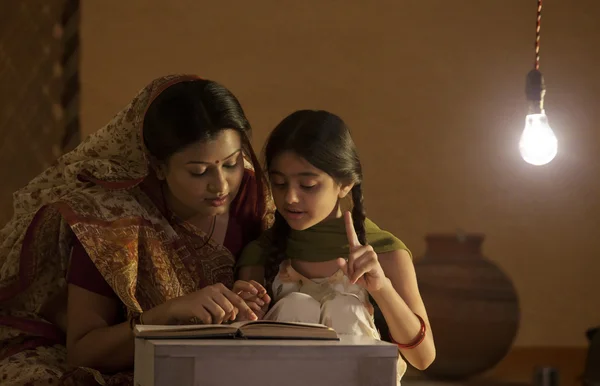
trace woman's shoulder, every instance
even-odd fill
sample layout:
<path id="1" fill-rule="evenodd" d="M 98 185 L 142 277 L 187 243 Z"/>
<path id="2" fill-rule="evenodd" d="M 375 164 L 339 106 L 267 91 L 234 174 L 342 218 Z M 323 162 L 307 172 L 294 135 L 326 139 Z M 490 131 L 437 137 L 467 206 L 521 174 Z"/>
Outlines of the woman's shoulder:
<path id="1" fill-rule="evenodd" d="M 135 217 L 148 218 L 157 209 L 150 198 L 143 193 L 141 189 L 137 186 L 126 190 L 109 190 L 97 185 L 92 185 L 72 191 L 61 198 L 60 202 L 67 205 L 70 211 L 74 215 L 99 220 L 107 222 L 114 221 L 124 218 L 131 218 Z"/>
<path id="2" fill-rule="evenodd" d="M 382 229 L 374 222 L 370 218 L 365 218 L 365 228 L 367 241 L 377 253 L 385 253 L 400 250 L 405 250 L 412 256 L 410 251 L 404 242 L 390 232 Z"/>

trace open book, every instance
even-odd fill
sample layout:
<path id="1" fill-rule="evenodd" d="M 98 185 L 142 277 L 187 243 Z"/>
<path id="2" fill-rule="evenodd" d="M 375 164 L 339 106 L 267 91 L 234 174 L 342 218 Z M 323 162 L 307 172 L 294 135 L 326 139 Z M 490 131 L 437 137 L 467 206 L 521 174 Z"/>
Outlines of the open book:
<path id="1" fill-rule="evenodd" d="M 136 338 L 157 339 L 212 339 L 219 338 L 278 339 L 323 340 L 339 340 L 336 331 L 329 327 L 319 324 L 292 322 L 281 322 L 261 320 L 257 321 L 236 322 L 230 324 L 190 325 L 136 325 L 134 330 Z"/>

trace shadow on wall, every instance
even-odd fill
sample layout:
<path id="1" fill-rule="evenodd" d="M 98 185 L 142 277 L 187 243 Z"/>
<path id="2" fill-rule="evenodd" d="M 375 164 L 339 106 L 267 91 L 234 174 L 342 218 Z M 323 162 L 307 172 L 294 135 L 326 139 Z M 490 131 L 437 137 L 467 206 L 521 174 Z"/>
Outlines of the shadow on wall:
<path id="1" fill-rule="evenodd" d="M 600 238 L 596 237 L 600 212 L 600 140 L 598 98 L 600 94 L 600 50 L 593 50 L 600 36 L 600 26 L 595 17 L 600 11 L 599 1 L 547 2 L 544 6 L 541 59 L 547 88 L 546 105 L 548 116 L 559 141 L 559 154 L 553 162 L 543 167 L 533 167 L 522 161 L 517 150 L 527 111 L 524 89 L 525 76 L 533 64 L 535 1 L 430 0 L 426 2 L 369 2 L 354 0 L 335 2 L 308 0 L 274 8 L 270 2 L 225 4 L 178 0 L 165 3 L 139 0 L 121 1 L 83 3 L 82 41 L 86 47 L 82 62 L 82 127 L 88 133 L 101 127 L 151 78 L 173 72 L 197 73 L 224 83 L 238 95 L 255 129 L 254 145 L 260 149 L 269 131 L 285 116 L 298 108 L 322 108 L 337 113 L 349 123 L 365 169 L 365 203 L 370 218 L 408 244 L 416 257 L 424 255 L 426 234 L 461 229 L 487 235 L 482 252 L 511 278 L 520 299 L 521 321 L 515 345 L 522 347 L 568 346 L 586 347 L 583 332 L 600 319 L 600 310 L 589 306 L 589 298 L 600 292 L 596 271 L 600 271 Z"/>

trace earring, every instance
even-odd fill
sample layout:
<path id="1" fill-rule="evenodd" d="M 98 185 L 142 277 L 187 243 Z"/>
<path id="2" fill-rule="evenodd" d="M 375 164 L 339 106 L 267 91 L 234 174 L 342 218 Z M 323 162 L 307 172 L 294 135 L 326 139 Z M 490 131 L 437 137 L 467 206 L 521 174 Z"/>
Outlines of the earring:
<path id="1" fill-rule="evenodd" d="M 153 169 L 158 180 L 164 181 L 166 178 L 166 174 L 164 171 L 164 167 L 165 166 L 156 164 L 152 169 Z"/>

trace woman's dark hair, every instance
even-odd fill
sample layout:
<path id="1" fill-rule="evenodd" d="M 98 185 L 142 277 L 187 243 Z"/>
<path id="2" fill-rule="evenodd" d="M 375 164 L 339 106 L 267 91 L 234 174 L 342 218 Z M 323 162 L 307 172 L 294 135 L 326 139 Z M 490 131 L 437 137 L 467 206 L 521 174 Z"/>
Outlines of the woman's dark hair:
<path id="1" fill-rule="evenodd" d="M 213 81 L 199 79 L 176 83 L 160 93 L 152 102 L 148 108 L 144 118 L 143 131 L 144 142 L 151 155 L 161 162 L 165 162 L 175 153 L 196 142 L 210 140 L 214 138 L 225 129 L 234 129 L 241 134 L 242 139 L 250 137 L 251 127 L 237 98 L 225 87 Z"/>
<path id="2" fill-rule="evenodd" d="M 213 81 L 201 79 L 196 79 L 178 82 L 170 86 L 159 94 L 152 102 L 148 108 L 144 118 L 143 127 L 143 133 L 144 143 L 150 154 L 159 162 L 165 162 L 174 154 L 197 141 L 208 141 L 218 136 L 223 130 L 232 129 L 240 133 L 242 144 L 242 149 L 245 155 L 250 157 L 255 170 L 257 193 L 254 200 L 236 201 L 245 208 L 232 208 L 247 211 L 251 210 L 258 215 L 264 214 L 265 208 L 265 178 L 259 163 L 250 143 L 251 127 L 237 98 L 225 87 Z"/>
<path id="3" fill-rule="evenodd" d="M 365 213 L 363 204 L 362 181 L 362 167 L 353 141 L 348 128 L 340 117 L 327 111 L 313 110 L 301 110 L 293 113 L 280 122 L 270 135 L 267 141 L 264 152 L 265 158 L 265 169 L 269 171 L 275 158 L 283 152 L 292 152 L 301 157 L 317 168 L 328 174 L 337 182 L 341 184 L 347 184 L 354 183 L 351 193 L 353 202 L 352 217 L 359 241 L 366 245 L 365 220 Z M 281 262 L 285 257 L 285 250 L 290 227 L 282 216 L 277 211 L 272 229 L 274 246 L 266 268 L 266 275 L 269 283 L 277 273 Z"/>

